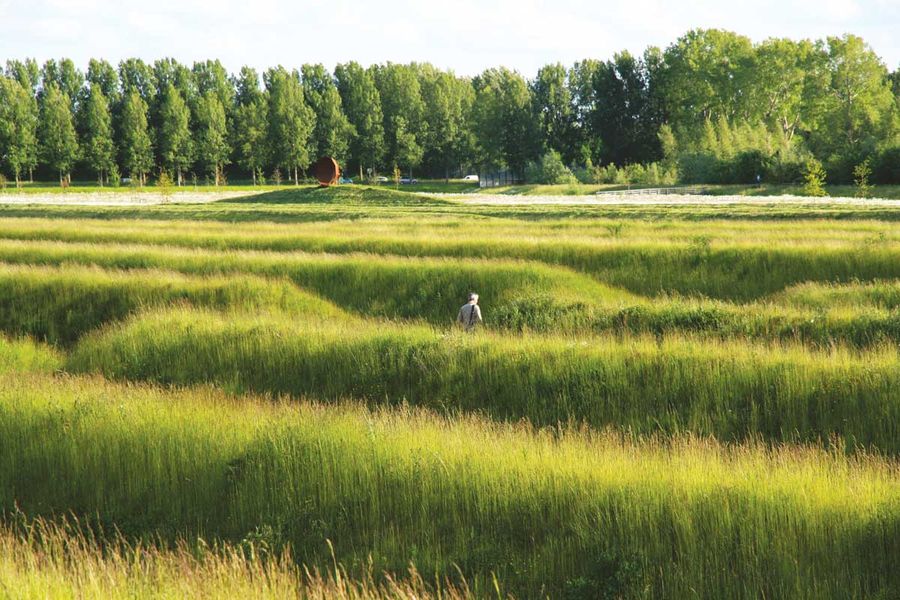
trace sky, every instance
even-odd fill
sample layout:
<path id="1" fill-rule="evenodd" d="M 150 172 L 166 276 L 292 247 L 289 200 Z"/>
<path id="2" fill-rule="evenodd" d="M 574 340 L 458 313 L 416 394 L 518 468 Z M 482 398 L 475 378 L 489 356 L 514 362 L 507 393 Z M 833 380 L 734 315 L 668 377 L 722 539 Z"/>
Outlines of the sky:
<path id="1" fill-rule="evenodd" d="M 567 65 L 585 58 L 608 59 L 624 48 L 638 55 L 650 44 L 664 48 L 692 28 L 724 28 L 760 41 L 768 37 L 819 38 L 852 33 L 864 38 L 892 71 L 900 66 L 900 0 L 616 0 L 458 0 L 451 2 L 423 0 L 383 0 L 376 2 L 337 0 L 0 0 L 0 59 L 33 57 L 42 62 L 49 58 L 69 57 L 85 70 L 89 58 L 104 58 L 114 64 L 129 56 L 151 61 L 169 56 L 186 63 L 217 57 L 233 73 L 245 64 L 261 69 L 280 64 L 289 68 L 320 62 L 332 69 L 336 63 L 354 60 L 366 65 L 378 62 L 428 62 L 461 75 L 474 75 L 489 67 L 504 65 L 531 77 L 544 64 L 559 61 Z"/>

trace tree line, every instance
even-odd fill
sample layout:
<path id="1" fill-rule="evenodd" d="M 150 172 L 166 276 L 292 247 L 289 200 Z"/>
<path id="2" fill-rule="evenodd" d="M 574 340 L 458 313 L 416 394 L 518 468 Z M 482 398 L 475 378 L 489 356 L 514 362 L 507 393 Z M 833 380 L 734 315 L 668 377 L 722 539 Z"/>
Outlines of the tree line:
<path id="1" fill-rule="evenodd" d="M 639 57 L 624 51 L 605 61 L 589 59 L 571 65 L 547 64 L 530 80 L 505 67 L 491 68 L 474 77 L 461 77 L 428 64 L 339 64 L 332 73 L 318 63 L 290 71 L 280 66 L 259 73 L 248 66 L 231 75 L 218 60 L 210 60 L 187 66 L 169 58 L 147 63 L 134 57 L 114 65 L 94 58 L 83 73 L 70 59 L 50 60 L 40 67 L 33 59 L 7 61 L 0 80 L 0 167 L 16 182 L 51 173 L 65 185 L 73 174 L 95 177 L 102 184 L 117 184 L 123 174 L 140 184 L 164 172 L 180 184 L 190 177 L 221 183 L 227 170 L 259 181 L 299 180 L 317 156 L 332 155 L 349 172 L 365 176 L 396 168 L 438 178 L 475 170 L 506 169 L 536 181 L 556 182 L 570 178 L 599 182 L 641 178 L 693 182 L 797 181 L 811 160 L 823 165 L 831 182 L 846 182 L 863 163 L 878 183 L 900 183 L 900 69 L 891 72 L 861 38 L 852 35 L 816 40 L 770 39 L 757 44 L 735 33 L 715 29 L 690 31 L 664 50 L 651 46 Z"/>

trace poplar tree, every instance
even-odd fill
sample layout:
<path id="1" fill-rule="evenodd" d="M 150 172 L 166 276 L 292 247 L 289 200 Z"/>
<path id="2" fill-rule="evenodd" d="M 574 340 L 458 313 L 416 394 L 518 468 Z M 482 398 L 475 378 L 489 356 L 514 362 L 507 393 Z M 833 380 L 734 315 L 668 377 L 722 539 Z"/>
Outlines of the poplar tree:
<path id="1" fill-rule="evenodd" d="M 268 161 L 268 99 L 259 88 L 259 77 L 254 69 L 244 66 L 236 83 L 237 91 L 233 137 L 239 165 L 251 172 L 254 185 L 258 182 L 257 174 Z"/>
<path id="2" fill-rule="evenodd" d="M 361 178 L 364 165 L 376 169 L 381 162 L 385 149 L 383 117 L 380 96 L 371 74 L 354 61 L 336 66 L 335 75 L 344 111 L 356 131 L 356 135 L 351 139 L 351 154 L 358 165 Z"/>
<path id="3" fill-rule="evenodd" d="M 147 172 L 151 170 L 153 163 L 152 145 L 147 124 L 147 105 L 136 89 L 132 89 L 125 97 L 121 115 L 122 143 L 121 151 L 124 165 L 133 179 L 137 179 L 140 185 L 144 185 Z"/>
<path id="4" fill-rule="evenodd" d="M 43 100 L 40 113 L 39 134 L 41 155 L 45 163 L 59 174 L 60 185 L 67 185 L 70 181 L 70 172 L 78 155 L 78 143 L 71 110 L 71 103 L 69 97 L 54 84 L 50 84 L 44 91 Z"/>
<path id="5" fill-rule="evenodd" d="M 111 117 L 108 100 L 99 85 L 91 85 L 87 98 L 82 107 L 82 125 L 81 154 L 83 158 L 97 174 L 99 183 L 102 187 L 114 165 L 114 148 Z"/>
<path id="6" fill-rule="evenodd" d="M 37 160 L 37 126 L 38 120 L 31 94 L 19 81 L 0 76 L 0 159 L 14 175 L 16 186 L 20 186 L 22 174 L 34 166 Z"/>
<path id="7" fill-rule="evenodd" d="M 335 158 L 339 164 L 345 164 L 349 154 L 350 140 L 356 131 L 343 111 L 340 95 L 332 77 L 320 63 L 316 65 L 303 65 L 301 72 L 305 99 L 313 110 L 316 116 L 315 125 L 310 144 L 312 156 L 330 156 Z"/>
<path id="8" fill-rule="evenodd" d="M 190 165 L 193 159 L 193 142 L 190 127 L 190 112 L 182 96 L 172 83 L 168 83 L 163 91 L 159 111 L 158 149 L 164 167 L 175 171 L 178 185 L 183 185 L 183 173 Z"/>
<path id="9" fill-rule="evenodd" d="M 309 143 L 315 124 L 315 114 L 305 102 L 299 76 L 296 72 L 290 74 L 280 67 L 266 72 L 266 84 L 269 94 L 269 139 L 276 163 L 288 169 L 292 173 L 295 185 L 299 185 L 299 169 L 304 169 L 310 164 Z"/>
<path id="10" fill-rule="evenodd" d="M 228 143 L 228 136 L 224 106 L 214 92 L 208 91 L 201 98 L 198 105 L 197 120 L 197 142 L 198 158 L 213 176 L 215 184 L 217 187 L 223 178 L 223 167 L 229 162 L 230 147 Z"/>

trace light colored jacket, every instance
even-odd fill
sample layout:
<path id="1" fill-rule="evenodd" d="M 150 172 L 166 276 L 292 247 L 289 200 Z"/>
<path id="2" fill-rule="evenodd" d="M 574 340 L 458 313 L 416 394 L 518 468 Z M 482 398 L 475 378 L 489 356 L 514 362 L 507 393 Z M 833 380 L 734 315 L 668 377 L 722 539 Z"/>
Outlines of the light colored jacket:
<path id="1" fill-rule="evenodd" d="M 457 323 L 464 327 L 466 331 L 471 331 L 483 320 L 480 308 L 477 304 L 471 302 L 462 306 L 459 311 L 457 318 Z"/>

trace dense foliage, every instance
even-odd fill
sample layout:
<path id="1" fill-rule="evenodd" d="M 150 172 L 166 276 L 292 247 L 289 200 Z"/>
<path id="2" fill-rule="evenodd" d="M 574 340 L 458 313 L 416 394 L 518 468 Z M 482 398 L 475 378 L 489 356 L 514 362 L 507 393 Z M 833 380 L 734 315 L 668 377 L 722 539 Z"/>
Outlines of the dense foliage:
<path id="1" fill-rule="evenodd" d="M 443 178 L 476 170 L 509 169 L 536 182 L 573 180 L 565 170 L 540 168 L 558 157 L 584 182 L 669 184 L 676 180 L 711 183 L 802 182 L 811 159 L 818 160 L 829 182 L 852 183 L 854 168 L 868 160 L 872 183 L 900 183 L 900 76 L 889 69 L 860 38 L 851 35 L 817 41 L 771 38 L 755 45 L 747 38 L 722 30 L 692 30 L 664 50 L 651 46 L 640 58 L 623 51 L 607 61 L 588 59 L 567 67 L 556 63 L 541 68 L 532 81 L 507 68 L 491 68 L 470 79 L 423 64 L 339 64 L 332 75 L 321 65 L 303 65 L 299 71 L 276 67 L 260 75 L 248 66 L 231 76 L 218 61 L 197 62 L 190 68 L 168 58 L 148 64 L 138 59 L 123 60 L 117 68 L 101 60 L 92 60 L 85 75 L 68 58 L 38 66 L 34 60 L 9 60 L 0 82 L 0 161 L 4 172 L 17 181 L 35 171 L 69 181 L 71 171 L 106 182 L 120 171 L 140 183 L 163 168 L 179 183 L 188 175 L 217 184 L 224 180 L 226 167 L 256 182 L 294 180 L 320 155 L 335 155 L 349 172 L 368 176 L 396 169 Z"/>

